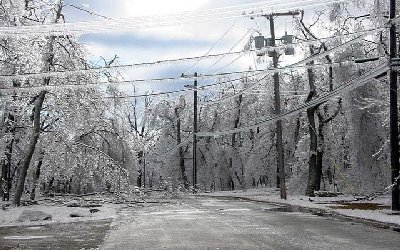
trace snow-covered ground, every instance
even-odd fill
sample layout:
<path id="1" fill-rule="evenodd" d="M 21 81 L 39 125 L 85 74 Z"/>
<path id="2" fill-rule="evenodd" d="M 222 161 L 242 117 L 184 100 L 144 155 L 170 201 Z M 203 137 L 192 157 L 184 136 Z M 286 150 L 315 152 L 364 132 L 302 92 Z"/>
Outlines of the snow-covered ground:
<path id="1" fill-rule="evenodd" d="M 298 206 L 308 208 L 320 209 L 325 211 L 331 213 L 358 218 L 375 221 L 383 223 L 388 223 L 400 226 L 400 215 L 392 215 L 390 208 L 390 195 L 378 197 L 372 201 L 358 200 L 353 196 L 349 195 L 340 195 L 336 197 L 313 197 L 311 198 L 307 196 L 297 195 L 291 195 L 289 192 L 287 200 L 280 199 L 279 190 L 268 188 L 264 188 L 262 189 L 250 189 L 246 191 L 237 190 L 233 191 L 224 191 L 201 194 L 204 195 L 218 197 L 229 197 L 244 198 L 256 201 L 261 201 L 285 205 Z M 362 203 L 378 203 L 389 208 L 374 210 L 346 209 L 340 209 L 341 205 L 337 202 Z"/>
<path id="2" fill-rule="evenodd" d="M 176 197 L 165 191 L 158 191 L 156 192 L 146 192 L 146 194 L 141 192 L 132 196 L 128 199 L 122 199 L 112 195 L 102 194 L 87 195 L 82 197 L 78 196 L 69 195 L 53 197 L 39 197 L 37 200 L 37 204 L 33 205 L 14 207 L 8 202 L 0 201 L 0 227 L 27 225 L 42 225 L 52 223 L 66 223 L 110 219 L 116 219 L 119 211 L 124 207 L 139 203 L 161 203 L 166 202 L 170 199 Z M 51 220 L 23 222 L 17 220 L 24 211 L 38 211 L 43 212 L 52 216 Z M 100 210 L 91 214 L 90 209 L 97 209 Z M 79 217 L 71 217 L 71 214 L 79 215 Z"/>
<path id="3" fill-rule="evenodd" d="M 117 217 L 117 213 L 122 205 L 110 203 L 103 202 L 101 207 L 96 207 L 99 211 L 94 213 L 90 213 L 91 208 L 87 207 L 67 207 L 68 201 L 63 204 L 56 204 L 48 202 L 41 202 L 39 201 L 38 205 L 23 206 L 19 207 L 8 206 L 6 210 L 0 209 L 0 227 L 10 226 L 29 225 L 40 225 L 52 223 L 67 223 L 81 221 L 99 220 L 108 219 L 113 219 Z M 23 211 L 40 211 L 51 215 L 53 219 L 43 221 L 21 222 L 17 220 Z M 69 215 L 74 214 L 78 214 L 83 217 L 72 217 Z M 5 204 L 0 202 L 0 206 L 1 205 Z"/>
<path id="4" fill-rule="evenodd" d="M 0 227 L 8 226 L 29 225 L 41 225 L 51 223 L 67 223 L 80 221 L 84 221 L 108 219 L 113 219 L 117 217 L 117 212 L 125 205 L 121 204 L 115 204 L 109 197 L 99 196 L 100 197 L 81 198 L 80 199 L 68 197 L 53 199 L 39 200 L 38 205 L 23 206 L 19 207 L 8 206 L 6 210 L 0 209 Z M 376 221 L 400 226 L 400 215 L 392 215 L 390 208 L 390 196 L 381 196 L 371 201 L 361 200 L 357 201 L 356 197 L 349 195 L 342 195 L 335 197 L 310 197 L 299 195 L 294 195 L 288 194 L 288 200 L 283 200 L 279 198 L 279 190 L 271 188 L 264 188 L 262 189 L 250 189 L 245 192 L 240 190 L 232 191 L 225 191 L 209 193 L 202 193 L 202 195 L 217 197 L 232 197 L 241 198 L 284 205 L 298 206 L 304 208 L 319 209 L 329 213 Z M 19 222 L 18 219 L 22 212 L 27 210 L 36 211 L 41 211 L 51 215 L 52 219 L 48 221 Z M 369 203 L 380 204 L 387 207 L 376 210 L 342 209 L 339 202 L 358 203 Z M 95 213 L 90 213 L 90 208 L 81 206 L 84 205 L 93 204 L 94 202 L 102 205 L 95 208 L 100 210 Z M 78 203 L 81 207 L 67 207 L 71 200 Z M 74 213 L 84 217 L 70 217 Z M 159 196 L 156 200 L 160 202 Z M 5 204 L 0 201 L 0 205 Z"/>

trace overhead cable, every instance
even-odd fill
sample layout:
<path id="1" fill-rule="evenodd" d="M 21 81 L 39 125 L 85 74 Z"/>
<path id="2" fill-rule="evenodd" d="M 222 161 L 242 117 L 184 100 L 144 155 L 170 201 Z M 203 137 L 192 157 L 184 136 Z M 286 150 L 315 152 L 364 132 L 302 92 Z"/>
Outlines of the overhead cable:
<path id="1" fill-rule="evenodd" d="M 225 38 L 225 37 L 233 28 L 237 23 L 239 20 L 240 19 L 236 19 L 228 29 L 228 30 L 223 33 L 223 34 L 211 47 L 202 57 L 197 59 L 195 63 L 189 68 L 186 70 L 185 70 L 184 74 L 186 74 L 195 67 L 202 61 L 202 59 L 207 57 L 220 41 Z M 231 52 L 230 50 L 229 52 Z"/>
<path id="2" fill-rule="evenodd" d="M 30 78 L 61 77 L 65 77 L 75 75 L 93 74 L 95 73 L 108 72 L 120 70 L 126 70 L 130 69 L 143 68 L 160 64 L 175 63 L 179 63 L 192 60 L 196 60 L 206 58 L 223 57 L 228 55 L 232 56 L 255 52 L 258 53 L 265 53 L 271 51 L 275 51 L 278 49 L 285 49 L 290 45 L 283 45 L 281 46 L 269 47 L 258 50 L 254 49 L 246 51 L 247 50 L 235 51 L 233 52 L 231 51 L 223 53 L 214 54 L 203 56 L 189 57 L 173 59 L 158 60 L 158 61 L 140 63 L 120 65 L 107 66 L 94 68 L 59 71 L 45 72 L 36 72 L 20 74 L 6 74 L 0 75 L 0 80 L 9 80 Z M 372 29 L 353 33 L 350 35 L 359 35 L 359 36 L 349 41 L 343 44 L 354 43 L 360 40 L 364 37 L 376 31 L 378 29 Z M 331 39 L 338 36 L 332 36 L 322 39 L 318 39 L 321 41 Z M 194 76 L 190 78 L 188 75 L 183 77 L 193 79 Z M 312 40 L 305 43 L 314 42 L 318 40 Z M 200 77 L 207 76 L 204 72 Z"/>
<path id="3" fill-rule="evenodd" d="M 154 93 L 120 96 L 109 96 L 105 98 L 129 98 L 153 96 L 165 95 L 184 92 L 197 90 L 198 91 L 207 91 L 209 87 L 221 85 L 228 83 L 233 83 L 244 79 L 243 73 L 249 78 L 259 76 L 266 73 L 278 73 L 290 70 L 291 71 L 295 69 L 312 69 L 332 67 L 340 67 L 344 66 L 359 65 L 355 60 L 347 60 L 349 61 L 344 61 L 328 63 L 324 63 L 308 65 L 297 65 L 293 66 L 291 65 L 276 69 L 271 68 L 262 70 L 253 70 L 241 71 L 211 75 L 206 75 L 210 78 L 213 77 L 233 75 L 241 75 L 240 77 L 216 82 L 216 83 L 204 85 L 194 89 L 190 88 L 177 90 Z M 153 82 L 174 81 L 179 80 L 186 81 L 192 78 L 191 76 L 187 78 L 183 77 L 175 78 L 167 78 L 145 79 L 127 80 L 112 82 L 97 82 L 81 84 L 45 85 L 47 86 L 28 86 L 12 87 L 0 88 L 0 93 L 12 93 L 30 91 L 40 91 L 44 90 L 49 91 L 55 91 L 65 89 L 71 89 L 94 88 L 104 84 L 115 85 Z M 242 90 L 246 92 L 254 91 L 255 86 L 250 87 Z M 223 101 L 219 100 L 217 101 L 204 102 L 205 105 L 209 105 Z M 258 82 L 266 78 L 265 76 L 261 79 L 255 80 Z M 229 96 L 225 99 L 230 99 L 234 97 Z M 242 92 L 241 92 L 234 96 L 239 96 Z"/>
<path id="4" fill-rule="evenodd" d="M 346 62 L 332 63 L 317 65 L 319 64 L 309 65 L 304 65 L 306 64 L 324 57 L 332 53 L 336 52 L 353 44 L 359 40 L 367 34 L 363 35 L 358 37 L 339 45 L 332 49 L 316 55 L 313 55 L 296 63 L 284 67 L 278 68 L 272 68 L 256 70 L 252 70 L 220 73 L 200 75 L 196 77 L 194 76 L 169 77 L 165 78 L 141 79 L 137 79 L 124 81 L 114 82 L 103 82 L 102 84 L 111 84 L 134 83 L 160 82 L 177 81 L 184 81 L 196 79 L 202 79 L 215 78 L 227 76 L 248 74 L 248 77 L 253 77 L 265 73 L 278 73 L 299 68 L 320 67 L 324 67 L 328 65 L 341 65 L 352 62 Z M 4 88 L 0 88 L 0 92 L 14 91 L 35 90 L 48 90 L 69 88 L 95 87 L 101 84 L 98 83 L 89 83 L 87 84 L 73 84 L 57 85 L 35 86 L 27 86 Z M 55 73 L 53 72 L 48 72 L 48 74 Z M 40 74 L 46 74 L 45 72 Z"/>
<path id="5" fill-rule="evenodd" d="M 185 107 L 181 112 L 177 118 L 176 116 L 176 118 L 165 125 L 164 124 L 163 128 L 159 129 L 156 131 L 154 131 L 158 133 L 146 138 L 144 138 L 148 141 L 152 140 L 154 138 L 160 134 L 161 133 L 165 131 L 175 124 L 177 121 L 181 119 L 188 114 L 189 114 L 190 109 L 187 107 Z"/>
<path id="6" fill-rule="evenodd" d="M 192 14 L 187 16 L 180 16 L 179 13 L 174 15 L 154 17 L 143 17 L 123 18 L 108 20 L 85 22 L 50 24 L 26 26 L 9 27 L 0 27 L 0 36 L 5 37 L 25 37 L 35 35 L 55 36 L 75 34 L 84 34 L 108 31 L 115 31 L 128 30 L 140 28 L 162 27 L 209 21 L 214 21 L 240 17 L 253 16 L 257 14 L 265 14 L 272 13 L 276 11 L 282 11 L 291 10 L 294 8 L 311 8 L 323 5 L 342 2 L 347 0 L 305 0 L 301 2 L 296 2 L 273 4 L 265 4 L 260 6 L 244 8 L 239 8 L 236 10 L 231 10 L 211 12 L 204 11 L 204 13 L 196 14 Z"/>
<path id="7" fill-rule="evenodd" d="M 163 154 L 159 154 L 152 156 L 146 159 L 155 159 L 164 158 L 173 154 L 175 151 L 176 150 L 187 145 L 191 142 L 191 138 L 188 138 L 179 144 L 170 149 L 169 149 L 165 152 Z"/>
<path id="8" fill-rule="evenodd" d="M 173 94 L 179 93 L 186 92 L 189 90 L 187 89 L 180 89 L 182 90 L 169 91 L 154 93 L 140 94 L 132 95 L 114 96 L 108 96 L 102 97 L 100 98 L 111 99 L 119 99 L 134 98 L 149 97 L 153 96 L 157 96 Z"/>
<path id="9" fill-rule="evenodd" d="M 268 72 L 273 73 L 279 73 L 283 71 L 283 70 L 287 70 L 297 68 L 304 68 L 304 69 L 320 67 L 325 67 L 329 66 L 330 67 L 338 65 L 343 66 L 352 64 L 356 64 L 355 61 L 350 61 L 334 63 L 319 64 L 307 65 L 306 63 L 317 60 L 317 59 L 322 58 L 331 53 L 336 52 L 339 48 L 343 48 L 344 45 L 348 46 L 353 43 L 345 43 L 323 53 L 311 56 L 303 60 L 285 67 L 276 69 L 273 68 L 268 70 Z M 258 83 L 266 78 L 266 76 L 253 83 L 244 90 L 232 95 L 227 96 L 215 101 L 202 102 L 201 105 L 206 106 L 212 105 L 226 101 L 244 94 L 244 93 L 252 90 L 258 86 Z M 266 72 L 266 70 L 259 70 L 257 71 L 248 71 L 251 72 Z M 258 74 L 252 75 L 254 76 Z"/>
<path id="10" fill-rule="evenodd" d="M 231 48 L 228 53 L 232 53 L 233 49 L 247 37 L 254 29 L 249 29 Z M 226 55 L 219 57 L 213 64 L 208 67 L 201 73 L 199 74 L 204 74 L 208 72 L 211 68 L 218 64 Z M 276 49 L 277 49 L 276 45 L 275 48 Z M 248 50 L 251 51 L 253 50 Z"/>
<path id="11" fill-rule="evenodd" d="M 235 133 L 244 132 L 263 126 L 270 124 L 282 119 L 287 118 L 307 110 L 312 107 L 314 107 L 331 99 L 335 97 L 348 92 L 352 90 L 365 84 L 376 77 L 387 71 L 390 67 L 386 64 L 381 64 L 380 66 L 357 78 L 345 83 L 336 89 L 321 96 L 290 111 L 272 117 L 266 118 L 262 121 L 253 125 L 229 130 L 225 130 L 210 132 L 198 132 L 196 135 L 200 137 L 212 137 L 232 134 Z"/>

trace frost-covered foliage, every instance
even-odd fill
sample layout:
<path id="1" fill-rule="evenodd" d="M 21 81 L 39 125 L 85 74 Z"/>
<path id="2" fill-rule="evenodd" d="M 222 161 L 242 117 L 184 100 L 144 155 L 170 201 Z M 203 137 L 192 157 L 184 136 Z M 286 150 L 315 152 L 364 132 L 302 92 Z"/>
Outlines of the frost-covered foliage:
<path id="1" fill-rule="evenodd" d="M 184 95 L 173 98 L 156 99 L 146 98 L 142 106 L 136 99 L 118 98 L 125 95 L 112 85 L 105 88 L 79 88 L 106 79 L 111 82 L 119 79 L 109 74 L 93 73 L 65 77 L 61 73 L 56 77 L 0 77 L 1 132 L 0 137 L 1 177 L 2 193 L 8 176 L 13 178 L 12 191 L 17 185 L 17 179 L 24 174 L 24 166 L 29 168 L 26 189 L 33 191 L 38 186 L 43 193 L 60 192 L 82 193 L 105 190 L 118 193 L 129 190 L 133 185 L 176 190 L 188 190 L 193 186 L 192 175 L 193 100 L 191 95 Z M 388 124 L 388 85 L 385 77 L 370 80 L 367 84 L 300 113 L 283 118 L 284 157 L 288 188 L 291 192 L 311 195 L 318 190 L 341 191 L 351 193 L 370 193 L 382 190 L 389 185 Z M 235 79 L 218 79 L 225 84 L 213 85 L 213 91 L 199 91 L 198 126 L 199 132 L 210 132 L 210 136 L 197 137 L 198 188 L 205 190 L 245 189 L 251 187 L 277 187 L 277 174 L 275 122 L 264 122 L 274 116 L 274 79 L 271 73 L 246 73 Z M 302 67 L 290 70 L 279 70 L 282 112 L 286 113 L 337 89 L 347 82 L 369 72 L 385 61 L 387 54 L 387 29 L 379 29 L 387 24 L 387 1 L 371 0 L 354 0 L 329 5 L 325 10 L 314 13 L 306 12 L 294 22 L 296 26 L 296 56 L 305 58 L 319 55 L 353 39 L 371 29 L 377 29 L 345 48 L 339 49 L 307 62 L 308 68 Z M 21 75 L 33 73 L 85 69 L 93 67 L 86 59 L 86 51 L 73 36 L 40 36 L 32 37 L 5 38 L 0 41 L 0 75 Z M 0 26 L 27 26 L 39 23 L 64 22 L 62 11 L 63 1 L 29 0 L 0 1 Z M 379 59 L 354 65 L 350 60 L 375 57 Z M 229 129 L 236 130 L 228 135 L 217 133 Z M 270 60 L 267 55 L 258 62 L 267 64 Z M 54 86 L 51 91 L 40 88 L 48 85 Z M 39 136 L 35 139 L 35 128 L 39 129 Z M 73 85 L 70 89 L 56 86 Z M 116 62 L 114 57 L 106 66 Z M 240 129 L 251 125 L 252 129 Z"/>
<path id="2" fill-rule="evenodd" d="M 315 124 L 312 128 L 316 135 L 315 143 L 310 140 L 310 117 L 304 112 L 283 120 L 286 175 L 288 180 L 288 187 L 291 192 L 304 194 L 310 181 L 310 160 L 316 159 L 316 166 L 321 166 L 320 173 L 321 179 L 312 191 L 319 190 L 339 191 L 351 193 L 370 193 L 382 191 L 390 182 L 390 165 L 388 153 L 388 91 L 386 78 L 372 79 L 363 86 L 320 105 L 313 110 L 312 118 Z M 257 128 L 228 135 L 198 138 L 198 182 L 201 189 L 210 190 L 243 189 L 252 186 L 276 186 L 277 165 L 275 158 L 275 123 L 268 123 Z M 331 5 L 324 11 L 318 12 L 313 16 L 306 12 L 303 18 L 297 22 L 297 36 L 300 41 L 314 41 L 297 47 L 297 52 L 305 57 L 318 54 L 332 49 L 362 34 L 358 32 L 380 27 L 386 23 L 387 1 L 378 0 L 360 1 L 355 0 Z M 234 96 L 223 101 L 211 104 L 204 103 L 199 106 L 199 130 L 211 132 L 250 126 L 274 115 L 273 102 L 273 79 L 271 74 L 264 78 L 244 75 L 240 81 L 232 81 L 219 87 L 218 94 L 201 96 L 200 100 L 214 100 Z M 356 65 L 343 63 L 339 65 L 296 70 L 280 72 L 283 112 L 290 111 L 307 102 L 307 98 L 315 99 L 368 72 L 384 61 L 383 59 Z M 154 130 L 162 128 L 163 132 L 158 135 L 153 151 L 155 155 L 162 155 L 149 162 L 150 172 L 145 175 L 151 179 L 155 173 L 163 173 L 163 177 L 171 177 L 182 181 L 179 169 L 179 150 L 174 150 L 166 157 L 162 154 L 180 143 L 176 139 L 176 116 L 173 111 L 180 104 L 172 101 L 164 101 L 153 110 L 153 119 L 151 125 Z M 347 61 L 362 58 L 385 57 L 387 49 L 387 30 L 377 30 L 356 43 L 315 60 L 313 64 L 324 64 Z M 192 148 L 190 143 L 181 147 L 184 153 L 186 175 L 192 177 Z M 181 119 L 181 133 L 190 139 L 191 123 L 193 114 L 191 109 Z M 310 89 L 310 73 L 314 78 L 315 89 Z M 333 39 L 319 41 L 318 39 L 334 35 Z M 186 97 L 186 103 L 191 103 L 192 97 Z"/>
<path id="3" fill-rule="evenodd" d="M 136 177 L 134 173 L 137 171 L 137 137 L 130 130 L 128 119 L 128 111 L 131 106 L 113 99 L 104 99 L 104 96 L 116 95 L 110 88 L 105 92 L 95 88 L 79 87 L 79 85 L 87 86 L 102 80 L 102 75 L 99 73 L 70 76 L 46 77 L 2 77 L 0 81 L 1 133 L 0 137 L 1 173 L 1 193 L 7 190 L 5 185 L 8 177 L 12 179 L 11 192 L 15 192 L 17 182 L 24 170 L 23 164 L 29 168 L 24 190 L 30 192 L 40 189 L 43 193 L 56 192 L 65 192 L 80 193 L 98 191 L 120 192 L 128 190 L 130 185 Z M 86 59 L 87 54 L 84 47 L 77 42 L 77 38 L 72 36 L 39 36 L 33 37 L 6 38 L 1 40 L 0 71 L 2 75 L 19 75 L 42 72 L 75 70 L 93 67 Z M 64 22 L 63 9 L 64 1 L 28 0 L 1 1 L 0 26 L 25 26 L 50 23 Z M 39 126 L 39 136 L 35 141 L 35 110 L 39 96 L 43 97 L 43 103 L 40 107 Z M 41 86 L 54 85 L 50 90 L 44 90 Z M 56 88 L 63 85 L 76 86 L 73 88 Z M 32 158 L 27 158 L 27 152 L 33 152 Z"/>
<path id="4" fill-rule="evenodd" d="M 320 117 L 328 117 L 337 111 L 335 118 L 326 123 L 318 133 L 323 135 L 323 144 L 318 143 L 318 152 L 323 152 L 322 167 L 322 177 L 321 188 L 333 191 L 337 190 L 352 193 L 370 193 L 382 191 L 390 182 L 390 163 L 388 159 L 387 141 L 388 129 L 387 119 L 388 115 L 388 91 L 385 77 L 378 80 L 372 80 L 364 86 L 342 96 L 342 102 L 339 106 L 333 102 L 320 106 L 317 111 L 318 120 L 317 129 L 323 121 Z M 319 13 L 316 17 L 317 22 L 309 22 L 314 26 L 305 26 L 315 34 L 321 33 L 318 27 L 323 27 L 323 30 L 338 36 L 335 40 L 325 44 L 329 49 L 347 41 L 344 35 L 376 27 L 381 27 L 384 23 L 384 11 L 387 7 L 383 1 L 354 1 L 347 3 L 336 4 L 330 8 L 326 15 L 329 21 L 327 24 L 325 14 Z M 364 40 L 351 46 L 331 56 L 331 61 L 339 61 L 352 60 L 356 58 L 384 57 L 387 50 L 386 38 L 387 34 L 383 31 L 369 36 Z M 306 161 L 307 148 L 309 136 L 305 133 L 299 145 L 302 151 L 299 155 L 298 165 L 305 168 L 300 167 L 289 182 L 291 189 L 304 192 L 305 188 L 304 184 L 307 174 L 309 165 Z M 334 87 L 349 80 L 361 75 L 375 67 L 378 63 L 363 63 L 365 64 L 339 67 L 333 70 L 333 83 Z M 327 72 L 317 72 L 318 81 L 317 92 L 324 92 L 329 91 Z M 307 34 L 300 25 L 299 30 L 303 30 L 302 35 Z"/>

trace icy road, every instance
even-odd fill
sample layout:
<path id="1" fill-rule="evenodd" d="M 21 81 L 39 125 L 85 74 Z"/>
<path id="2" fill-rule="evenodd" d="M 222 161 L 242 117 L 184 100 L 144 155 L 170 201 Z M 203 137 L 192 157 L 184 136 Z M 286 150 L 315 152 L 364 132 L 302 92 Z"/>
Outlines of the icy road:
<path id="1" fill-rule="evenodd" d="M 112 228 L 101 249 L 353 249 L 400 249 L 400 233 L 335 219 L 300 213 L 278 212 L 269 211 L 271 206 L 261 203 L 243 201 L 193 197 L 185 200 L 180 200 L 176 203 L 129 208 L 121 210 L 120 217 L 113 223 Z"/>

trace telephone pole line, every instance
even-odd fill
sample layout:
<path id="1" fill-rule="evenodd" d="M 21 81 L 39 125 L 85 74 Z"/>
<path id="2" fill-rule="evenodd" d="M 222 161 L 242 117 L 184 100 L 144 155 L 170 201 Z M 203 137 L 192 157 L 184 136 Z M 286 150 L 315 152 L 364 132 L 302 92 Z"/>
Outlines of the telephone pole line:
<path id="1" fill-rule="evenodd" d="M 284 154 L 283 141 L 283 134 L 282 121 L 278 120 L 276 123 L 276 139 L 277 161 L 277 187 L 280 188 L 280 195 L 281 199 L 287 199 L 285 176 Z M 275 47 L 276 43 L 275 28 L 274 18 L 278 16 L 291 16 L 300 15 L 300 11 L 289 11 L 287 12 L 275 13 L 263 16 L 269 19 L 270 25 L 271 40 L 270 45 L 271 47 Z M 280 87 L 279 77 L 279 73 L 274 73 L 273 80 L 274 78 L 274 98 L 275 114 L 280 116 L 281 112 Z M 272 52 L 273 64 L 273 68 L 278 68 L 278 53 L 275 51 Z"/>
<path id="2" fill-rule="evenodd" d="M 197 137 L 196 133 L 198 132 L 197 123 L 197 110 L 198 112 L 197 105 L 198 98 L 197 95 L 197 73 L 198 72 L 194 73 L 195 80 L 194 81 L 194 104 L 193 123 L 193 188 L 195 192 L 197 185 Z"/>
<path id="3" fill-rule="evenodd" d="M 146 188 L 146 163 L 145 152 L 143 149 L 143 187 Z"/>
<path id="4" fill-rule="evenodd" d="M 399 179 L 399 139 L 398 116 L 398 99 L 397 94 L 398 90 L 397 75 L 397 71 L 391 68 L 388 73 L 388 76 L 390 84 L 390 133 L 391 155 L 391 180 L 393 185 L 392 192 L 392 210 L 399 211 L 400 209 L 400 204 Z M 396 26 L 394 22 L 391 22 L 389 35 L 390 59 L 391 64 L 393 59 L 397 57 L 396 30 Z M 396 0 L 389 0 L 389 7 L 390 5 L 389 14 L 389 21 L 391 21 L 395 18 L 396 14 Z"/>

